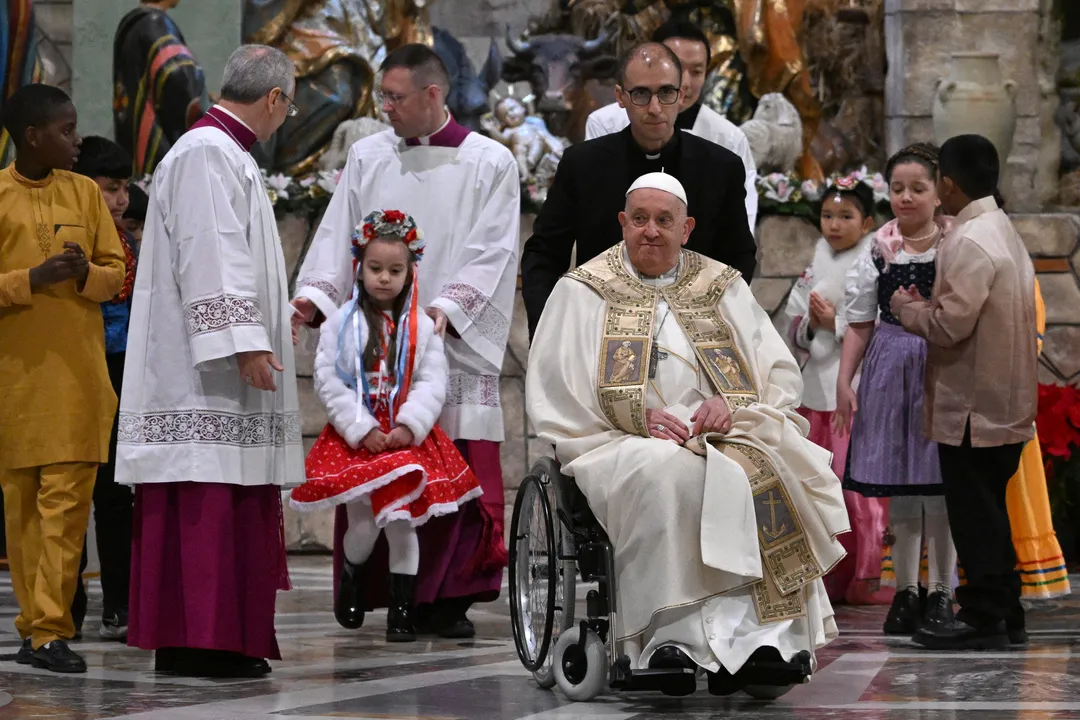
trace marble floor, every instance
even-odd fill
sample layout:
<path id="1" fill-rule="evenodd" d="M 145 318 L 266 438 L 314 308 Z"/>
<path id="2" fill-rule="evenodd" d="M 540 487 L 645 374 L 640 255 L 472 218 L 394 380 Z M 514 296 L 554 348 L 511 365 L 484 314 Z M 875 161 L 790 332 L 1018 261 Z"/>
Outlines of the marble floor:
<path id="1" fill-rule="evenodd" d="M 0 719 L 255 720 L 315 720 L 322 718 L 465 720 L 646 720 L 652 718 L 770 718 L 889 720 L 896 718 L 987 720 L 1080 718 L 1080 597 L 1041 605 L 1028 615 L 1033 642 L 1024 652 L 930 653 L 904 640 L 883 639 L 880 630 L 884 608 L 839 608 L 842 637 L 819 653 L 820 667 L 812 682 L 769 704 L 742 695 L 716 699 L 703 691 L 683 700 L 654 695 L 607 695 L 590 704 L 573 704 L 557 693 L 538 689 L 516 660 L 505 601 L 477 607 L 472 614 L 479 630 L 475 641 L 430 640 L 391 647 L 382 640 L 383 616 L 376 613 L 362 631 L 347 631 L 335 625 L 330 608 L 331 576 L 327 557 L 293 557 L 290 562 L 295 591 L 279 595 L 278 635 L 284 657 L 266 680 L 218 681 L 154 676 L 151 654 L 96 640 L 100 597 L 93 594 L 84 641 L 74 646 L 91 665 L 86 676 L 61 676 L 13 663 L 19 641 L 11 623 L 17 612 L 7 574 L 0 574 Z"/>

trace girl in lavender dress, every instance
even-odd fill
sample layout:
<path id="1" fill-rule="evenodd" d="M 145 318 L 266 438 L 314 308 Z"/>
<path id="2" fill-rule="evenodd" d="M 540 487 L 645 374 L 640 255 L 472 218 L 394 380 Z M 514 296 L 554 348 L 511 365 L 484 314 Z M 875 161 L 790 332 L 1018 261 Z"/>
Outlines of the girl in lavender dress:
<path id="1" fill-rule="evenodd" d="M 946 622 L 952 619 L 952 587 L 956 556 L 950 533 L 936 446 L 922 432 L 926 341 L 905 331 L 889 310 L 890 299 L 896 289 L 915 285 L 924 297 L 929 297 L 934 283 L 937 245 L 947 230 L 948 219 L 934 216 L 940 203 L 936 195 L 937 149 L 933 145 L 915 144 L 900 151 L 889 160 L 885 173 L 890 186 L 890 203 L 896 219 L 883 226 L 846 276 L 845 303 L 849 328 L 844 337 L 837 388 L 837 408 L 834 418 L 838 431 L 852 431 L 844 487 L 868 497 L 890 498 L 889 515 L 896 593 L 884 626 L 885 634 L 912 635 L 922 624 Z M 920 602 L 918 584 L 921 553 L 925 541 L 929 557 L 929 596 L 924 608 Z M 860 361 L 864 362 L 857 396 L 851 385 Z"/>

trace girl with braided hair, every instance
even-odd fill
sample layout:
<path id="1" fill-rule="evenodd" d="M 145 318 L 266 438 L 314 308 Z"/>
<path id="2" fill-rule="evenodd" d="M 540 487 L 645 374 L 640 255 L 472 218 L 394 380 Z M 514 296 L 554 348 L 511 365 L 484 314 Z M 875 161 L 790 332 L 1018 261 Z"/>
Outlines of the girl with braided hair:
<path id="1" fill-rule="evenodd" d="M 890 310 L 890 300 L 897 288 L 915 286 L 928 297 L 935 279 L 937 248 L 952 219 L 936 216 L 940 203 L 936 189 L 938 169 L 937 147 L 922 142 L 903 149 L 889 160 L 886 171 L 894 220 L 881 227 L 846 276 L 845 305 L 849 326 L 843 340 L 837 389 L 837 409 L 834 416 L 836 431 L 852 433 L 843 487 L 869 498 L 889 498 L 889 522 L 897 591 L 883 628 L 886 634 L 912 636 L 921 626 L 947 624 L 952 620 L 952 588 L 957 556 L 950 532 L 936 445 L 926 439 L 923 429 L 924 374 L 926 358 L 926 341 L 904 330 Z M 920 602 L 918 579 L 924 537 L 929 557 L 929 597 L 925 607 Z M 853 385 L 860 361 L 863 365 L 857 394 Z"/>

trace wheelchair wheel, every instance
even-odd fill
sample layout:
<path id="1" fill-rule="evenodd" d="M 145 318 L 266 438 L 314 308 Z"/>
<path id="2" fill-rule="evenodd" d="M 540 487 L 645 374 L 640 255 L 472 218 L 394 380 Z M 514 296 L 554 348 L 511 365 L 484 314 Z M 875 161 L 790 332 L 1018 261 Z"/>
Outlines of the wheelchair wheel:
<path id="1" fill-rule="evenodd" d="M 774 700 L 779 698 L 788 693 L 794 686 L 790 685 L 784 686 L 748 685 L 743 688 L 743 691 L 755 699 L 762 700 Z"/>
<path id="2" fill-rule="evenodd" d="M 574 625 L 575 614 L 577 567 L 573 559 L 559 559 L 555 564 L 556 571 L 555 610 L 552 628 L 551 649 L 555 647 L 560 636 Z M 533 473 L 539 477 L 547 492 L 550 506 L 557 509 L 555 482 L 551 472 L 559 472 L 554 463 L 544 463 L 550 458 L 544 458 L 534 466 Z M 552 689 L 556 683 L 554 674 L 552 649 L 548 654 L 540 668 L 533 673 L 534 680 L 542 689 Z M 554 522 L 560 558 L 574 557 L 575 549 L 571 535 L 563 523 L 556 518 Z"/>
<path id="3" fill-rule="evenodd" d="M 569 629 L 561 635 L 554 651 L 553 664 L 556 683 L 561 691 L 572 701 L 587 702 L 599 695 L 606 688 L 608 673 L 608 653 L 604 643 L 596 633 L 590 629 L 586 631 L 584 647 L 580 647 L 581 627 L 574 627 Z"/>
<path id="4" fill-rule="evenodd" d="M 550 502 L 546 490 L 538 477 L 530 474 L 523 481 L 517 492 L 510 529 L 509 568 L 509 599 L 514 639 L 519 658 L 526 670 L 534 673 L 542 667 L 550 648 L 555 611 L 557 570 L 556 536 Z"/>

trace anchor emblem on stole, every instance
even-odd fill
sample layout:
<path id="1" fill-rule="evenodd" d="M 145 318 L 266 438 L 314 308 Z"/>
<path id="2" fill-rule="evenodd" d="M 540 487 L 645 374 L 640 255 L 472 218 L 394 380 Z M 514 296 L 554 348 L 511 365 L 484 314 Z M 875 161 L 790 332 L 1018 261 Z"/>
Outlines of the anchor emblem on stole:
<path id="1" fill-rule="evenodd" d="M 778 529 L 777 527 L 776 506 L 784 504 L 782 499 L 775 499 L 774 492 L 770 490 L 768 493 L 768 499 L 763 502 L 769 506 L 771 522 L 771 530 L 766 528 L 763 524 L 761 528 L 762 532 L 771 540 L 775 540 L 783 535 L 787 532 L 786 523 L 782 523 Z"/>

